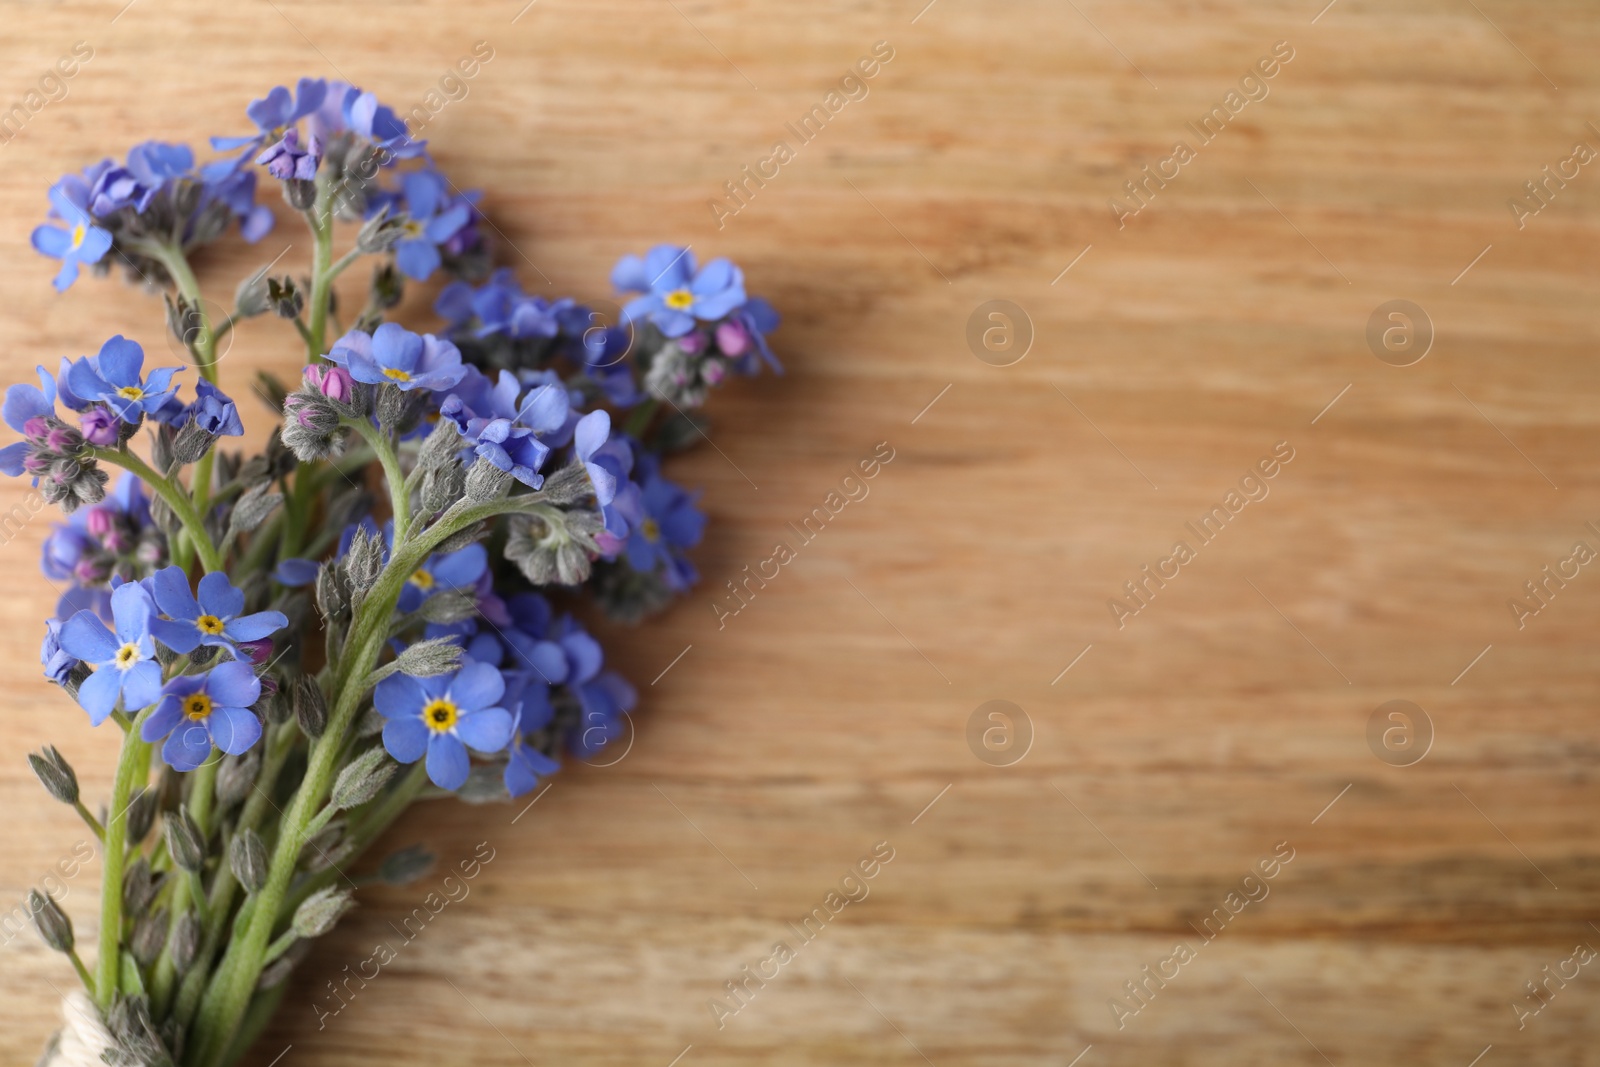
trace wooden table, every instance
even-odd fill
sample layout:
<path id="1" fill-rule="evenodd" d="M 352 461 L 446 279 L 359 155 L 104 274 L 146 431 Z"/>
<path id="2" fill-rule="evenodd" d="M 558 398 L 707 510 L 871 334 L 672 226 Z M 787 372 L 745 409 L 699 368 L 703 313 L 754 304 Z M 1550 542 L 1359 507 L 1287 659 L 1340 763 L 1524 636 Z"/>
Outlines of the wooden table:
<path id="1" fill-rule="evenodd" d="M 159 303 L 118 283 L 86 281 L 59 298 L 26 240 L 56 175 L 140 140 L 241 132 L 246 101 L 301 74 L 350 78 L 407 111 L 481 40 L 494 56 L 423 131 L 460 185 L 486 187 L 504 261 L 543 291 L 601 298 L 614 258 L 665 239 L 735 258 L 788 318 L 777 339 L 790 373 L 736 384 L 715 399 L 713 440 L 673 469 L 704 490 L 712 522 L 694 595 L 650 626 L 606 631 L 611 656 L 643 693 L 633 748 L 614 765 L 569 770 L 530 808 L 429 806 L 388 839 L 425 842 L 451 865 L 486 840 L 494 861 L 410 943 L 397 932 L 446 872 L 406 889 L 374 890 L 301 971 L 255 1063 L 828 1064 L 1600 1064 L 1600 968 L 1586 965 L 1541 1003 L 1524 988 L 1600 937 L 1595 633 L 1600 622 L 1600 569 L 1576 564 L 1536 616 L 1507 606 L 1582 543 L 1599 550 L 1595 166 L 1568 161 L 1577 142 L 1600 149 L 1593 65 L 1600 15 L 1591 4 L 1486 0 L 1061 3 L 956 0 L 792 5 L 655 0 L 206 5 L 193 0 L 7 5 L 0 99 L 20 98 L 79 40 L 94 56 L 4 147 L 0 276 L 7 381 L 125 331 L 162 353 Z M 52 740 L 103 790 L 116 743 L 39 679 L 34 647 L 55 594 L 33 569 L 47 514 L 6 542 L 14 574 L 0 655 L 18 703 L 5 719 L 3 890 L 15 901 L 81 836 L 70 811 L 44 800 L 22 756 Z M 2 948 L 0 1058 L 31 1063 L 71 971 L 26 932 Z M 218 298 L 265 259 L 304 265 L 309 243 L 287 220 L 254 250 L 232 243 L 206 261 Z M 258 367 L 293 373 L 295 345 L 265 321 L 241 330 L 222 375 L 237 395 Z M 790 532 L 882 441 L 895 458 L 807 544 Z M 1423 708 L 1433 739 L 1420 763 L 1386 747 L 1368 720 L 1391 699 Z M 784 540 L 794 559 L 719 628 L 715 605 Z M 337 1014 L 328 983 L 354 972 L 382 941 L 397 957 Z M 827 896 L 879 842 L 894 855 L 835 917 Z M 891 58 L 833 113 L 827 95 L 882 40 Z M 70 881 L 66 907 L 92 936 L 95 868 Z M 1216 505 L 1227 524 L 1208 543 L 1189 527 Z M 805 142 L 790 129 L 820 104 L 827 123 Z M 1277 446 L 1275 473 L 1228 495 Z M 977 709 L 993 699 L 1015 704 L 1008 726 Z"/>

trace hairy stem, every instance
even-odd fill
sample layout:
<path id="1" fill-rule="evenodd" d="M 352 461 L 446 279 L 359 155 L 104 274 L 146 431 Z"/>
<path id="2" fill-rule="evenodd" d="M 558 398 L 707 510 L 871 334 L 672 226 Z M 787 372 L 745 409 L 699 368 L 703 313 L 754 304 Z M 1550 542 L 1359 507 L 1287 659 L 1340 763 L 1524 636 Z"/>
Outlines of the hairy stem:
<path id="1" fill-rule="evenodd" d="M 102 1011 L 109 1008 L 117 988 L 121 970 L 120 942 L 123 922 L 122 907 L 124 865 L 127 858 L 127 837 L 128 805 L 142 767 L 147 775 L 150 745 L 139 738 L 138 729 L 158 705 L 153 704 L 135 717 L 133 730 L 125 736 L 114 779 L 109 805 L 103 861 L 102 891 L 98 953 L 95 965 L 94 997 Z"/>

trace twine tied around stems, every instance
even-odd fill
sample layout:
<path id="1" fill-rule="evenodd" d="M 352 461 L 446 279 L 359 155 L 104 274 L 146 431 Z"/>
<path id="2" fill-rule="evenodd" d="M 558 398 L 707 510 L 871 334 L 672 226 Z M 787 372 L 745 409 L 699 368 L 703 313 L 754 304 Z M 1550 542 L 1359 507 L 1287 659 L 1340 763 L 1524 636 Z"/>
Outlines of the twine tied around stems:
<path id="1" fill-rule="evenodd" d="M 104 1067 L 103 1054 L 116 1048 L 116 1043 L 90 998 L 82 990 L 74 989 L 64 996 L 61 1007 L 64 1024 L 39 1062 L 38 1067 Z"/>

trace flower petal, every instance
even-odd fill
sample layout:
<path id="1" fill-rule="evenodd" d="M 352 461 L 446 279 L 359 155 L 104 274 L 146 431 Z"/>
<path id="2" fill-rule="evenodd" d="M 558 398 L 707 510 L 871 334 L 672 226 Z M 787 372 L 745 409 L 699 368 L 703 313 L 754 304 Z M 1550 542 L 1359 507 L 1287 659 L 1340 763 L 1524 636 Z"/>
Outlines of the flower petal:
<path id="1" fill-rule="evenodd" d="M 429 731 L 419 718 L 396 718 L 388 721 L 383 728 L 382 737 L 386 751 L 400 763 L 411 764 L 422 758 L 428 747 Z"/>
<path id="2" fill-rule="evenodd" d="M 198 603 L 209 613 L 225 618 L 239 615 L 245 607 L 245 597 L 243 592 L 235 588 L 225 573 L 217 571 L 205 575 L 200 581 L 198 589 Z"/>
<path id="3" fill-rule="evenodd" d="M 468 663 L 463 666 L 449 686 L 449 696 L 465 712 L 476 711 L 493 705 L 503 695 L 505 688 L 504 679 L 499 670 L 486 664 Z"/>
<path id="4" fill-rule="evenodd" d="M 234 641 L 247 641 L 260 640 L 286 627 L 288 623 L 286 615 L 277 611 L 265 611 L 235 618 L 228 623 L 225 629 L 225 636 Z"/>
<path id="5" fill-rule="evenodd" d="M 78 659 L 92 664 L 105 663 L 114 657 L 119 646 L 114 636 L 102 620 L 90 611 L 79 611 L 68 619 L 63 625 L 60 637 L 60 646 L 68 653 Z"/>
<path id="6" fill-rule="evenodd" d="M 131 713 L 141 710 L 160 699 L 162 691 L 162 669 L 154 660 L 144 660 L 125 672 L 122 684 L 122 691 L 125 710 Z"/>
<path id="7" fill-rule="evenodd" d="M 169 693 L 161 702 L 156 710 L 142 725 L 140 733 L 141 740 L 150 743 L 169 734 L 183 719 L 180 696 Z"/>
<path id="8" fill-rule="evenodd" d="M 207 676 L 206 691 L 216 704 L 247 709 L 260 698 L 261 684 L 249 661 L 231 661 L 215 667 Z"/>
<path id="9" fill-rule="evenodd" d="M 499 707 L 492 707 L 463 715 L 458 722 L 456 729 L 457 736 L 472 749 L 484 753 L 498 752 L 510 742 L 513 731 L 513 720 L 509 711 Z"/>
<path id="10" fill-rule="evenodd" d="M 412 676 L 403 674 L 392 674 L 378 683 L 374 695 L 374 706 L 378 712 L 391 720 L 413 718 L 420 715 L 423 705 L 430 699 L 421 682 Z"/>
<path id="11" fill-rule="evenodd" d="M 180 726 L 171 733 L 162 749 L 162 757 L 173 769 L 185 772 L 194 770 L 204 763 L 211 754 L 212 744 L 211 736 L 204 727 L 196 723 L 188 723 Z"/>
<path id="12" fill-rule="evenodd" d="M 426 764 L 427 776 L 439 787 L 449 790 L 455 790 L 465 783 L 470 771 L 470 763 L 466 749 L 461 741 L 447 734 L 436 734 L 428 742 Z"/>
<path id="13" fill-rule="evenodd" d="M 200 606 L 190 589 L 189 580 L 183 568 L 176 566 L 170 566 L 157 572 L 152 577 L 152 586 L 155 602 L 162 612 L 175 619 L 192 620 L 201 614 Z"/>
<path id="14" fill-rule="evenodd" d="M 80 686 L 77 694 L 79 703 L 89 715 L 91 724 L 97 726 L 107 718 L 115 708 L 121 689 L 121 678 L 115 668 L 108 667 L 95 670 Z"/>
<path id="15" fill-rule="evenodd" d="M 249 750 L 260 738 L 262 731 L 261 723 L 254 714 L 245 708 L 233 706 L 222 706 L 216 708 L 207 721 L 211 736 L 217 748 L 230 755 L 239 755 Z"/>

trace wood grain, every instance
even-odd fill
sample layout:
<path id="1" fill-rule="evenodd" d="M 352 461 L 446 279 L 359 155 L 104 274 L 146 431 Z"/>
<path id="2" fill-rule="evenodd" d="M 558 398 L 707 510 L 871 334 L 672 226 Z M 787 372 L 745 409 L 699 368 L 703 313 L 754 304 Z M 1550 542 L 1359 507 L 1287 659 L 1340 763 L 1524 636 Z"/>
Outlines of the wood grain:
<path id="1" fill-rule="evenodd" d="M 1600 547 L 1594 246 L 1600 175 L 1586 166 L 1520 227 L 1506 201 L 1600 134 L 1594 68 L 1600 13 L 1584 2 L 1229 0 L 758 4 L 730 0 L 201 4 L 194 0 L 6 5 L 0 102 L 19 98 L 78 40 L 95 56 L 4 148 L 0 272 L 6 380 L 125 332 L 162 351 L 158 303 L 117 283 L 85 282 L 58 298 L 26 240 L 55 176 L 139 140 L 238 132 L 248 99 L 303 74 L 348 77 L 407 110 L 481 39 L 495 56 L 424 132 L 460 185 L 486 188 L 505 262 L 548 291 L 598 299 L 613 259 L 663 239 L 734 257 L 788 318 L 777 339 L 790 373 L 737 384 L 715 399 L 714 441 L 676 466 L 713 513 L 697 592 L 657 623 L 607 633 L 609 651 L 644 693 L 633 748 L 614 766 L 572 768 L 527 810 L 436 805 L 415 812 L 389 843 L 427 842 L 450 865 L 487 840 L 496 858 L 334 1017 L 328 983 L 355 971 L 436 885 L 377 891 L 307 961 L 254 1062 L 560 1064 L 1440 1064 L 1600 1064 L 1600 973 L 1587 966 L 1518 1029 L 1524 986 L 1600 935 L 1595 645 L 1600 576 L 1586 567 L 1520 630 L 1506 602 L 1580 540 Z M 4 720 L 2 889 L 17 901 L 81 836 L 69 812 L 42 799 L 23 753 L 54 740 L 91 784 L 108 782 L 115 745 L 38 678 L 33 649 L 56 591 L 34 574 L 44 515 L 0 549 L 13 574 L 0 658 L 18 704 Z M 1295 457 L 1124 629 L 1106 606 L 1280 441 Z M 71 972 L 26 932 L 2 947 L 0 1057 L 30 1063 Z M 895 58 L 719 230 L 708 206 L 881 40 Z M 896 458 L 722 630 L 711 605 L 883 441 Z M 1283 40 L 1295 56 L 1120 230 L 1108 205 Z M 878 841 L 895 858 L 720 1029 L 707 1003 L 771 952 Z M 1420 364 L 1393 368 L 1367 350 L 1367 318 L 1393 298 L 1423 306 L 1437 336 Z M 1437 734 L 1426 759 L 1397 769 L 1368 750 L 1367 718 L 1391 698 L 1424 707 Z M 1019 704 L 1035 732 L 1025 759 L 992 768 L 967 748 L 968 717 L 992 698 Z M 967 347 L 968 317 L 995 298 L 1024 308 L 1035 338 L 1020 363 L 991 367 Z M 266 258 L 304 265 L 310 246 L 286 220 L 261 246 L 220 248 L 203 269 L 218 298 Z M 240 393 L 256 367 L 292 371 L 295 344 L 269 324 L 250 323 L 229 351 L 223 383 Z M 1281 841 L 1295 857 L 1209 944 L 1194 930 Z M 1196 953 L 1121 1030 L 1108 1002 L 1183 941 Z M 65 898 L 82 935 L 94 930 L 92 866 Z"/>

